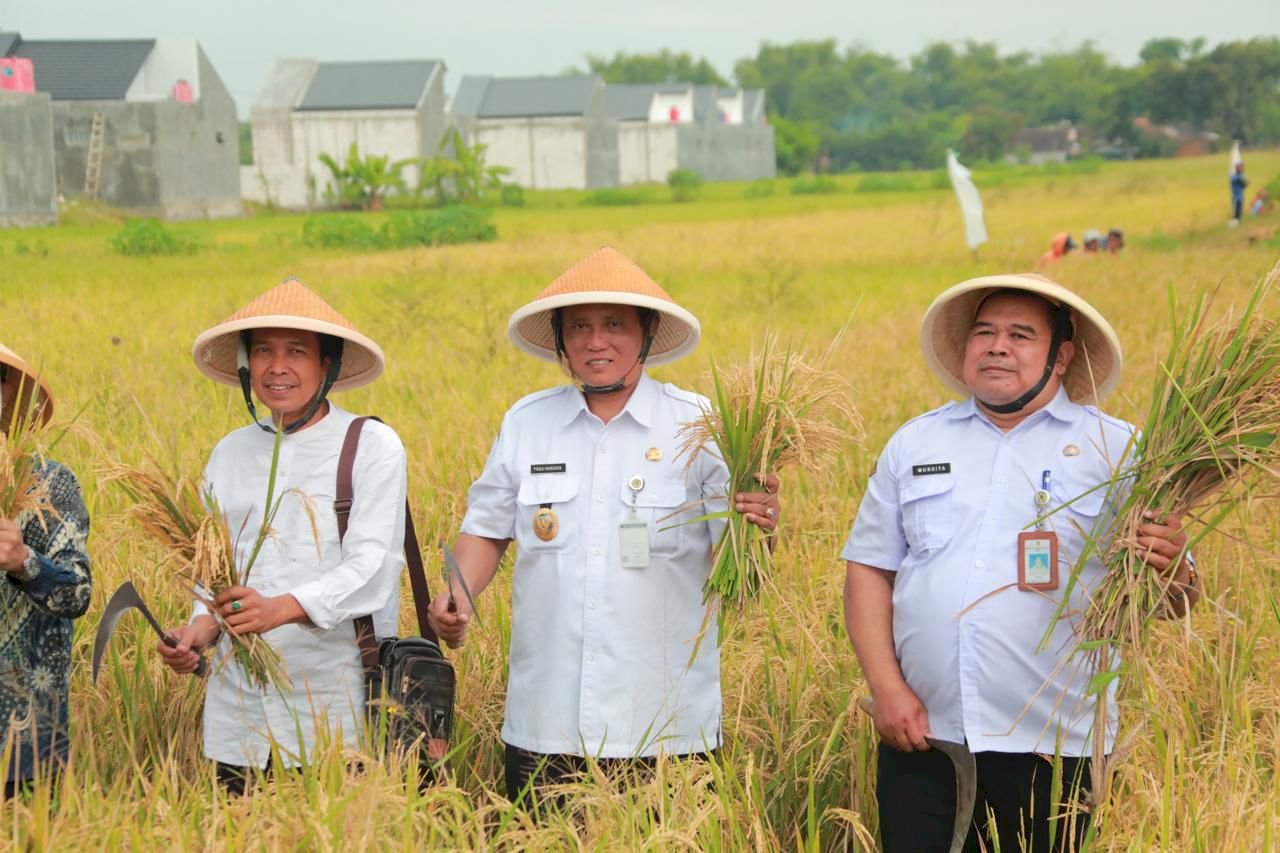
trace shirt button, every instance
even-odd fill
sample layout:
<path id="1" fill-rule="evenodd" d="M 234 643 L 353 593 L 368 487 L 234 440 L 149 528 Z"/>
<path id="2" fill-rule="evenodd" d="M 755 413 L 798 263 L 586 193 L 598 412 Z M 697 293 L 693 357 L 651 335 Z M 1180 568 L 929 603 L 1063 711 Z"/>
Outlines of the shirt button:
<path id="1" fill-rule="evenodd" d="M 603 503 L 604 499 L 603 495 L 596 495 L 595 499 L 597 503 Z"/>
<path id="2" fill-rule="evenodd" d="M 593 556 L 599 556 L 600 554 L 600 549 L 597 547 L 593 548 L 591 552 Z"/>
<path id="3" fill-rule="evenodd" d="M 594 601 L 589 601 L 588 604 L 589 609 L 593 610 L 597 607 Z"/>
<path id="4" fill-rule="evenodd" d="M 978 559 L 975 563 L 975 567 L 980 569 L 984 567 L 984 561 Z"/>
<path id="5" fill-rule="evenodd" d="M 588 654 L 586 658 L 587 662 L 589 663 L 593 663 L 594 661 L 594 655 L 592 654 Z"/>
<path id="6" fill-rule="evenodd" d="M 607 447 L 603 445 L 601 445 L 599 449 L 599 453 L 603 454 L 607 453 Z"/>

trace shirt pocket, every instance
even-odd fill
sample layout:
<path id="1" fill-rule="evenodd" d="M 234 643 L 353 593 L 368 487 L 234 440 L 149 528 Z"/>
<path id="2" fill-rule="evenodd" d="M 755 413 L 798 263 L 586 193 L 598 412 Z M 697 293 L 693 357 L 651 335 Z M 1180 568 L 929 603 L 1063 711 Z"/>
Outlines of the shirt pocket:
<path id="1" fill-rule="evenodd" d="M 537 474 L 523 478 L 517 491 L 516 540 L 521 549 L 534 553 L 564 552 L 575 545 L 580 526 L 574 517 L 572 504 L 576 500 L 580 486 L 577 479 L 566 474 Z M 545 539 L 535 532 L 535 517 L 539 519 L 539 528 L 545 530 L 550 526 L 555 534 Z M 546 514 L 539 518 L 539 511 L 548 510 L 554 515 L 554 520 L 548 519 L 543 524 Z"/>
<path id="2" fill-rule="evenodd" d="M 1104 533 L 1104 527 L 1109 518 L 1106 508 L 1109 487 L 1105 484 L 1110 474 L 1102 473 L 1093 478 L 1072 472 L 1062 476 L 1052 475 L 1049 483 L 1052 502 L 1051 510 L 1058 509 L 1048 520 L 1047 527 L 1057 532 L 1061 541 L 1075 543 L 1076 547 L 1068 549 L 1078 554 L 1078 547 L 1090 536 L 1098 537 Z"/>
<path id="3" fill-rule="evenodd" d="M 649 554 L 659 556 L 673 556 L 680 548 L 686 534 L 684 521 L 705 513 L 701 504 L 681 510 L 689 503 L 685 480 L 673 478 L 649 478 L 638 492 L 634 492 L 625 481 L 619 490 L 619 497 L 625 507 L 619 521 L 627 521 L 630 517 L 634 500 L 636 517 L 648 524 Z"/>
<path id="4" fill-rule="evenodd" d="M 904 531 L 910 551 L 917 554 L 938 549 L 946 545 L 954 536 L 956 525 L 953 509 L 955 480 L 954 475 L 928 475 L 914 477 L 899 488 Z"/>

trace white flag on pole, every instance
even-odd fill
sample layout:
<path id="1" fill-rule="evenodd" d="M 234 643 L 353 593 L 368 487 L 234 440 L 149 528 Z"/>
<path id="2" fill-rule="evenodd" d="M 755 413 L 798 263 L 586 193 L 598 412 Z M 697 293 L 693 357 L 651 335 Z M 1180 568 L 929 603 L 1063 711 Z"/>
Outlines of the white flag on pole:
<path id="1" fill-rule="evenodd" d="M 975 250 L 988 240 L 984 219 L 982 202 L 977 188 L 972 179 L 970 170 L 959 163 L 954 151 L 947 149 L 947 169 L 950 181 L 960 206 L 965 227 L 966 241 L 969 248 Z"/>
<path id="2" fill-rule="evenodd" d="M 1229 175 L 1234 175 L 1236 171 L 1236 167 L 1242 163 L 1242 159 L 1240 149 L 1240 142 L 1236 139 L 1232 145 L 1230 157 Z"/>

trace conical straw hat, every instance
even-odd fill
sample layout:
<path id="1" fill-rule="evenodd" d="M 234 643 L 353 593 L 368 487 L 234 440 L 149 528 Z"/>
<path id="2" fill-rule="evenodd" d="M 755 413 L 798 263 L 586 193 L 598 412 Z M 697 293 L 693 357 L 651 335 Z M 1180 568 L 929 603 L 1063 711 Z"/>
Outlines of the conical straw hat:
<path id="1" fill-rule="evenodd" d="M 35 372 L 27 362 L 6 346 L 0 343 L 0 362 L 21 373 L 25 378 L 21 380 L 24 396 L 28 395 L 33 387 L 38 389 L 40 397 L 36 404 L 40 407 L 40 415 L 43 423 L 48 423 L 53 414 L 54 400 L 51 389 L 47 382 Z M 18 400 L 16 405 L 24 405 L 23 400 Z M 3 413 L 7 423 L 9 414 Z"/>
<path id="2" fill-rule="evenodd" d="M 700 337 L 700 325 L 695 316 L 680 306 L 642 269 L 616 249 L 606 246 L 597 250 L 565 271 L 541 292 L 535 300 L 520 308 L 510 318 L 508 332 L 511 341 L 521 350 L 548 360 L 556 360 L 555 340 L 551 319 L 555 309 L 584 304 L 620 304 L 652 309 L 662 314 L 647 361 L 655 365 L 673 361 L 694 349 Z"/>
<path id="3" fill-rule="evenodd" d="M 1084 299 L 1065 287 L 1037 274 L 1005 274 L 972 279 L 951 287 L 936 298 L 925 314 L 921 329 L 921 344 L 928 366 L 949 389 L 965 398 L 972 394 L 963 380 L 964 356 L 969 335 L 978 308 L 984 298 L 997 290 L 1015 289 L 1039 295 L 1056 304 L 1070 307 L 1074 333 L 1075 354 L 1062 378 L 1070 399 L 1078 403 L 1101 402 L 1119 382 L 1123 358 L 1119 337 L 1105 318 Z"/>
<path id="4" fill-rule="evenodd" d="M 341 370 L 332 390 L 348 390 L 363 386 L 374 380 L 384 369 L 384 354 L 377 344 L 356 330 L 350 322 L 296 278 L 290 278 L 265 293 L 221 323 L 200 334 L 193 345 L 193 356 L 199 370 L 211 379 L 238 388 L 237 357 L 241 331 L 254 329 L 279 328 L 309 331 L 341 338 L 345 341 Z"/>

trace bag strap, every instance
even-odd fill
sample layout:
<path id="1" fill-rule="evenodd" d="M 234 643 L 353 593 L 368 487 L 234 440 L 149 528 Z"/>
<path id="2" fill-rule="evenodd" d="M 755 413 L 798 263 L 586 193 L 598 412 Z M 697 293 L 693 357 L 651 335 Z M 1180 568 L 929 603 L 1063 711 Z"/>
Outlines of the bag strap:
<path id="1" fill-rule="evenodd" d="M 440 644 L 426 617 L 430 598 L 421 552 L 410 508 L 406 498 L 404 513 L 405 524 L 404 549 L 420 636 Z M 371 416 L 355 418 L 348 428 L 339 459 L 334 506 L 340 543 L 345 536 L 353 501 L 353 469 L 361 431 L 366 421 L 381 419 Z M 361 652 L 362 664 L 366 672 L 376 671 L 379 666 L 379 654 L 371 616 L 365 615 L 354 620 L 357 640 Z"/>

